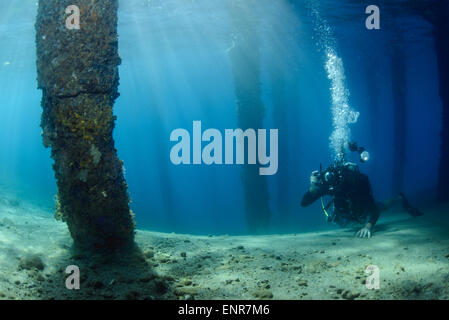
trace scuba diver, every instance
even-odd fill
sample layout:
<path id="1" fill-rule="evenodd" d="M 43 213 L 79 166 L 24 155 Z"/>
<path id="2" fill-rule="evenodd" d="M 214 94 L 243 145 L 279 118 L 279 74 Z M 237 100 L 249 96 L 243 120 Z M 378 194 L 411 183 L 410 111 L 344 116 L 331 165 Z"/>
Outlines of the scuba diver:
<path id="1" fill-rule="evenodd" d="M 367 175 L 360 172 L 357 164 L 343 161 L 337 161 L 324 171 L 320 167 L 320 171 L 313 171 L 310 178 L 310 186 L 308 190 L 304 195 L 301 202 L 301 206 L 305 207 L 310 205 L 321 197 L 321 202 L 322 208 L 327 217 L 328 222 L 333 222 L 341 226 L 345 226 L 352 223 L 364 224 L 364 227 L 357 232 L 356 236 L 362 238 L 370 238 L 372 233 L 372 229 L 376 223 L 381 212 L 387 210 L 400 201 L 407 212 L 414 217 L 423 215 L 423 213 L 411 206 L 403 194 L 384 203 L 376 202 L 373 197 L 370 183 Z M 356 143 L 349 143 L 349 150 L 359 152 L 361 162 L 366 162 L 369 158 L 369 153 L 362 147 L 358 147 Z M 332 200 L 326 205 L 324 205 L 323 196 L 330 195 Z M 328 214 L 327 209 L 333 204 L 333 214 Z"/>

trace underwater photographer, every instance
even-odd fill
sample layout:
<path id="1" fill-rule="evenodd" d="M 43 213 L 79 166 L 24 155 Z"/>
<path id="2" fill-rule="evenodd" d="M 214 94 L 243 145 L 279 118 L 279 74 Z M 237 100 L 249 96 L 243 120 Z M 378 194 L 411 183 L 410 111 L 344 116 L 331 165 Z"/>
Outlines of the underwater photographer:
<path id="1" fill-rule="evenodd" d="M 313 171 L 310 177 L 310 185 L 308 190 L 304 195 L 301 202 L 301 206 L 305 207 L 310 205 L 320 198 L 323 211 L 327 217 L 327 221 L 335 223 L 343 227 L 351 223 L 364 225 L 356 234 L 357 237 L 364 238 L 371 238 L 372 230 L 378 219 L 381 211 L 386 211 L 398 202 L 401 202 L 405 210 L 414 217 L 423 215 L 423 213 L 411 206 L 405 196 L 401 193 L 396 197 L 384 202 L 376 202 L 373 196 L 370 182 L 368 176 L 360 172 L 358 165 L 354 163 L 342 161 L 337 161 L 323 171 L 320 164 L 320 171 Z M 358 147 L 356 143 L 350 143 L 349 146 L 350 151 L 359 153 L 361 163 L 363 163 L 369 160 L 369 153 L 362 147 Z M 331 200 L 326 206 L 322 198 L 327 195 L 331 197 Z M 334 211 L 329 214 L 327 210 L 332 206 Z"/>

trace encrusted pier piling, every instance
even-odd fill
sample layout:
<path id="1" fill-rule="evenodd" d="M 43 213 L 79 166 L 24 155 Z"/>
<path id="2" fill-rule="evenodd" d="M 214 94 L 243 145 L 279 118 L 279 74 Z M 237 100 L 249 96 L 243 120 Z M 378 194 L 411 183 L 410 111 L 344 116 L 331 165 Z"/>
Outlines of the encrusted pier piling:
<path id="1" fill-rule="evenodd" d="M 117 20 L 118 0 L 77 0 L 76 5 L 79 10 L 80 23 L 79 28 L 68 28 L 65 20 L 71 16 L 65 10 L 74 3 L 70 0 L 40 0 L 36 24 L 36 32 L 38 87 L 43 91 L 42 105 L 43 111 L 41 122 L 44 147 L 50 147 L 58 189 L 56 216 L 66 221 L 75 244 L 84 248 L 97 249 L 114 249 L 132 244 L 134 237 L 134 220 L 129 205 L 129 198 L 123 172 L 123 163 L 117 156 L 112 133 L 114 126 L 113 106 L 115 99 L 119 96 L 118 89 L 119 80 L 118 67 L 121 61 L 118 52 Z"/>

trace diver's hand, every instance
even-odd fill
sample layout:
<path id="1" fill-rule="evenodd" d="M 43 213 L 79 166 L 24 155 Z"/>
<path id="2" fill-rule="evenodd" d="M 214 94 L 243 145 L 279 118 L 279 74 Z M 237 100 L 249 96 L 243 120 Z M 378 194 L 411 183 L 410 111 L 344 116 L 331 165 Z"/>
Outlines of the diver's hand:
<path id="1" fill-rule="evenodd" d="M 369 227 L 365 226 L 365 227 L 361 229 L 357 232 L 356 236 L 360 238 L 367 238 L 367 239 L 371 238 L 371 229 Z"/>
<path id="2" fill-rule="evenodd" d="M 319 189 L 319 172 L 317 171 L 313 171 L 310 177 L 310 184 L 309 191 L 315 191 L 318 187 Z"/>
<path id="3" fill-rule="evenodd" d="M 311 185 L 315 185 L 319 183 L 319 179 L 318 181 L 319 176 L 319 172 L 315 170 L 315 171 L 312 172 L 310 178 L 310 183 Z"/>

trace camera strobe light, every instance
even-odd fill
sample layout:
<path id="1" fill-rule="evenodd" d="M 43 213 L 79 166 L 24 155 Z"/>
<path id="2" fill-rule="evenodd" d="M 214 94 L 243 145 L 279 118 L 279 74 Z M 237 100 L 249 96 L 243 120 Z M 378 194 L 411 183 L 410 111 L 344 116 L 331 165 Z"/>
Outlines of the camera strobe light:
<path id="1" fill-rule="evenodd" d="M 360 161 L 363 162 L 363 163 L 368 161 L 369 159 L 369 152 L 365 150 L 366 151 L 361 152 L 360 155 Z"/>

